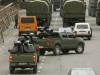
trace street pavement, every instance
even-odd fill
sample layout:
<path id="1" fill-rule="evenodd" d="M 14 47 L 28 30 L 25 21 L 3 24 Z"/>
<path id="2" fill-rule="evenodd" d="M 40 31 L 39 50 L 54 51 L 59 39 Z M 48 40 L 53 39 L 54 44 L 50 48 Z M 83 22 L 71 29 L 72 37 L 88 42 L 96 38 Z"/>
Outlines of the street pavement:
<path id="1" fill-rule="evenodd" d="M 97 74 L 98 75 L 100 74 L 100 58 L 99 60 L 100 54 L 100 26 L 97 26 L 95 22 L 95 17 L 91 17 L 86 14 L 86 22 L 90 23 L 92 27 L 93 31 L 93 36 L 91 40 L 84 39 L 85 43 L 85 50 L 83 54 L 77 54 L 73 51 L 70 51 L 69 54 L 63 54 L 55 56 L 54 56 L 52 52 L 45 52 L 47 53 L 43 56 L 40 56 L 40 63 L 38 65 L 38 73 L 33 75 L 68 75 L 69 70 L 72 68 L 93 68 Z M 14 29 L 14 20 L 9 27 L 3 34 L 4 34 L 4 43 L 2 42 L 0 42 L 0 75 L 10 75 L 9 70 L 9 54 L 8 49 L 9 49 L 13 46 L 13 42 L 17 40 L 18 38 L 18 30 L 16 29 Z M 52 17 L 52 21 L 50 27 L 50 28 L 54 28 L 52 29 L 56 30 L 60 27 L 62 27 L 62 20 L 60 16 L 59 17 L 59 12 L 53 12 Z M 18 69 L 15 74 L 12 75 L 28 75 L 32 74 L 32 71 L 25 70 L 21 71 Z M 25 15 L 25 11 L 23 10 L 22 10 L 18 13 L 20 13 L 20 16 Z"/>

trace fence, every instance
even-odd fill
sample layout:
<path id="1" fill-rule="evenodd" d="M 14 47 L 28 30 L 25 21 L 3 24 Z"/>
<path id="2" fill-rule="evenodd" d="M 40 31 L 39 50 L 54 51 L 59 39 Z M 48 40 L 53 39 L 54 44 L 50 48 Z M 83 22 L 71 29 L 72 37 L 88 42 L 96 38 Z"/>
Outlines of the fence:
<path id="1" fill-rule="evenodd" d="M 3 33 L 5 29 L 7 29 L 9 26 L 11 21 L 15 20 L 14 19 L 15 14 L 18 13 L 18 9 L 17 6 L 16 6 L 12 3 L 10 3 L 10 4 L 6 6 L 0 10 L 0 40 L 3 40 L 4 43 Z"/>

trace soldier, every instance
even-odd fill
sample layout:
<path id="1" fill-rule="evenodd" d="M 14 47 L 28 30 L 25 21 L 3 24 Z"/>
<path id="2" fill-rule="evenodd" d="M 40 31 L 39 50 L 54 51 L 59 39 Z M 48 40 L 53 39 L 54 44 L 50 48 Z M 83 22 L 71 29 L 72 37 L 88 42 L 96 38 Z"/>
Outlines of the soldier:
<path id="1" fill-rule="evenodd" d="M 15 24 L 14 28 L 17 28 L 18 22 L 18 13 L 16 13 L 15 18 Z"/>

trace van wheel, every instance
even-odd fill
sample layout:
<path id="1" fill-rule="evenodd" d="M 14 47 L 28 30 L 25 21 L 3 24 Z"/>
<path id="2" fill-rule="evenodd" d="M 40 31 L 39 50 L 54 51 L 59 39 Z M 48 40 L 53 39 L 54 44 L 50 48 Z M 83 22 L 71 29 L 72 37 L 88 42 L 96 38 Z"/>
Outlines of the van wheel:
<path id="1" fill-rule="evenodd" d="M 33 73 L 37 73 L 37 63 L 33 68 Z"/>
<path id="2" fill-rule="evenodd" d="M 20 31 L 18 35 L 21 36 L 21 32 Z"/>
<path id="3" fill-rule="evenodd" d="M 60 55 L 61 53 L 61 49 L 60 45 L 56 45 L 53 52 L 55 56 L 56 55 Z"/>
<path id="4" fill-rule="evenodd" d="M 14 70 L 11 66 L 10 69 L 10 74 L 14 74 Z"/>
<path id="5" fill-rule="evenodd" d="M 76 53 L 79 54 L 83 53 L 84 51 L 84 45 L 82 44 L 78 44 L 77 48 L 75 50 Z"/>

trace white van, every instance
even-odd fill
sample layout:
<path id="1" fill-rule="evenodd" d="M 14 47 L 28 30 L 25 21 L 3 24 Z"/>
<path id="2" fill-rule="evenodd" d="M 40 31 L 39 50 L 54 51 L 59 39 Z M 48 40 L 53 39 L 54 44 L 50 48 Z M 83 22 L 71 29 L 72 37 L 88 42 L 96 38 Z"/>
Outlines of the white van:
<path id="1" fill-rule="evenodd" d="M 92 29 L 89 23 L 75 23 L 75 26 L 73 31 L 76 35 L 78 37 L 86 37 L 90 40 L 91 40 L 92 34 Z"/>

